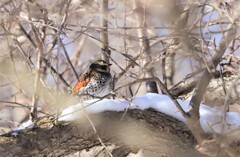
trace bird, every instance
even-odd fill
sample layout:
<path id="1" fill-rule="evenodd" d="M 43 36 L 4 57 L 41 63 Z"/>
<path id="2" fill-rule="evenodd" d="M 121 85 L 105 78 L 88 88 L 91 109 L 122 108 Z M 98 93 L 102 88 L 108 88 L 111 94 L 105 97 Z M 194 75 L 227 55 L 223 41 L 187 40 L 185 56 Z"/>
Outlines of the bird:
<path id="1" fill-rule="evenodd" d="M 95 97 L 101 97 L 105 96 L 111 92 L 113 88 L 113 79 L 110 72 L 110 68 L 108 68 L 112 65 L 103 60 L 98 60 L 91 63 L 91 64 L 83 73 L 79 78 L 79 79 L 75 86 L 73 87 L 72 92 L 74 94 L 85 95 L 89 95 Z"/>

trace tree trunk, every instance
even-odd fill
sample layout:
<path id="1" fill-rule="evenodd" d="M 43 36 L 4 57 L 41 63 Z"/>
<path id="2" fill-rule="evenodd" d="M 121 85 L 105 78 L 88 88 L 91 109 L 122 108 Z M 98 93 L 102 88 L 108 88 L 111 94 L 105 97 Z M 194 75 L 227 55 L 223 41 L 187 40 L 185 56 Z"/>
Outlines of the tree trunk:
<path id="1" fill-rule="evenodd" d="M 161 113 L 155 111 L 151 109 L 142 111 L 140 110 L 129 110 L 121 122 L 120 120 L 124 113 L 122 112 L 107 112 L 96 115 L 91 115 L 92 122 L 93 122 L 97 131 L 96 135 L 87 119 L 82 119 L 70 124 L 56 126 L 46 125 L 41 125 L 40 127 L 27 130 L 20 131 L 17 136 L 4 137 L 0 137 L 0 152 L 1 156 L 64 156 L 84 149 L 88 150 L 96 146 L 101 146 L 101 143 L 97 137 L 99 136 L 106 147 L 113 144 L 120 147 L 112 151 L 112 156 L 119 156 L 119 148 L 124 156 L 131 151 L 135 152 L 140 148 L 155 152 L 157 152 L 160 156 L 166 154 L 170 156 L 182 156 L 186 157 L 197 156 L 203 156 L 194 149 L 195 142 L 194 138 L 186 125 L 173 118 Z"/>

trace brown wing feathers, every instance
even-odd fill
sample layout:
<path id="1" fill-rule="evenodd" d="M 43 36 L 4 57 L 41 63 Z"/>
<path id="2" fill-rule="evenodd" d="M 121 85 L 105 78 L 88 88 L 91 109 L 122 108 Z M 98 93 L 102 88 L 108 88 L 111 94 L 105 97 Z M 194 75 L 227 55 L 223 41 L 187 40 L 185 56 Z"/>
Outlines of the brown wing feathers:
<path id="1" fill-rule="evenodd" d="M 90 80 L 89 76 L 88 78 L 84 79 L 80 79 L 74 87 L 72 91 L 73 93 L 77 93 L 80 89 L 86 86 Z"/>
<path id="2" fill-rule="evenodd" d="M 72 91 L 72 93 L 77 93 L 79 90 L 87 85 L 91 79 L 93 71 L 89 69 L 81 75 L 78 82 L 77 83 L 74 87 Z"/>

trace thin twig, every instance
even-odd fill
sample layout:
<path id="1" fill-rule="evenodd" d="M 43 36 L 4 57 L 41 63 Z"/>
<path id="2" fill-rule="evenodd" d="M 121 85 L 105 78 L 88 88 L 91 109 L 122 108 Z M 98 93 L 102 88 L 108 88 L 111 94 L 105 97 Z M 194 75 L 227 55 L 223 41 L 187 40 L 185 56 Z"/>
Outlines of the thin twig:
<path id="1" fill-rule="evenodd" d="M 108 48 L 108 44 L 109 46 L 108 41 L 109 43 L 108 38 L 108 0 L 101 0 L 100 5 L 101 5 L 100 8 L 102 14 L 101 19 L 101 26 L 102 28 L 100 34 L 100 38 L 102 42 L 102 59 L 106 61 L 107 62 L 109 62 L 109 57 L 107 56 L 110 56 L 110 50 Z"/>
<path id="2" fill-rule="evenodd" d="M 138 29 L 137 31 L 139 39 L 139 44 L 142 49 L 142 55 L 145 59 L 143 61 L 143 67 L 144 67 L 151 62 L 151 50 L 146 28 L 147 26 L 146 21 L 145 17 L 146 18 L 145 12 L 146 4 L 144 5 L 144 9 L 138 0 L 134 0 L 133 3 L 133 7 L 135 12 L 136 22 L 138 27 L 143 27 L 142 29 Z M 156 82 L 152 81 L 147 81 L 146 84 L 147 92 L 152 93 L 158 93 Z M 154 77 L 154 70 L 152 67 L 145 72 L 147 78 L 148 77 Z M 142 13 L 144 14 L 139 14 Z"/>
<path id="3" fill-rule="evenodd" d="M 60 47 L 64 48 L 63 49 L 63 51 L 68 62 L 71 68 L 72 69 L 77 80 L 79 79 L 78 75 L 70 59 L 66 49 L 62 42 L 63 41 L 58 42 L 60 43 Z"/>
<path id="4" fill-rule="evenodd" d="M 44 62 L 50 69 L 55 75 L 57 75 L 64 85 L 70 89 L 71 89 L 71 87 L 63 77 L 61 73 L 60 75 L 55 68 L 50 64 L 48 60 L 44 58 L 43 60 Z"/>
<path id="5" fill-rule="evenodd" d="M 179 110 L 179 112 L 184 116 L 182 117 L 186 117 L 188 116 L 182 108 L 181 106 L 176 99 L 172 95 L 161 81 L 162 80 L 160 80 L 156 77 L 152 77 L 154 78 L 145 78 L 139 79 L 130 83 L 123 85 L 114 90 L 113 92 L 115 92 L 124 87 L 126 87 L 134 85 L 134 84 L 148 81 L 155 81 L 159 86 L 163 92 L 167 94 L 174 103 Z"/>
<path id="6" fill-rule="evenodd" d="M 41 88 L 40 84 L 40 80 L 42 73 L 42 68 L 43 54 L 44 48 L 42 40 L 40 37 L 39 31 L 38 33 L 36 29 L 32 24 L 31 26 L 32 30 L 35 38 L 37 42 L 37 57 L 36 74 L 34 84 L 34 91 L 32 99 L 32 105 L 30 117 L 33 122 L 36 122 L 37 114 L 38 101 L 40 92 L 40 88 Z"/>

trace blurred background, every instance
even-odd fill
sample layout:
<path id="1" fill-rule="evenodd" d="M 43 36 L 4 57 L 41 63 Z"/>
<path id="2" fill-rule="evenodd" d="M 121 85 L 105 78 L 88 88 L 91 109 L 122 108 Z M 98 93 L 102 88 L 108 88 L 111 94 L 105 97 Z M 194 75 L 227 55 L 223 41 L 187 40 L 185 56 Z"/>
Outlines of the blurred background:
<path id="1" fill-rule="evenodd" d="M 201 0 L 110 0 L 57 0 L 53 1 L 43 0 L 1 0 L 0 5 L 0 122 L 0 133 L 7 132 L 29 118 L 31 106 L 36 103 L 40 116 L 53 115 L 75 102 L 71 100 L 71 89 L 77 81 L 78 77 L 91 62 L 104 57 L 102 47 L 106 46 L 111 53 L 107 56 L 112 65 L 111 72 L 115 79 L 115 89 L 134 81 L 148 77 L 158 77 L 169 89 L 182 80 L 190 73 L 199 72 L 206 67 L 229 24 L 234 21 L 239 22 L 239 1 L 223 0 L 211 0 L 207 1 Z M 225 74 L 237 76 L 239 64 L 239 38 L 237 34 L 234 40 L 227 49 L 221 61 L 222 65 L 216 68 Z M 132 98 L 143 95 L 147 92 L 146 83 L 141 81 L 133 85 L 120 88 L 116 93 L 118 98 Z M 108 33 L 108 45 L 103 43 L 104 31 Z M 235 100 L 239 99 L 239 88 L 233 92 Z M 239 105 L 235 105 L 232 110 L 239 111 Z M 218 104 L 224 103 L 224 94 Z M 215 100 L 208 104 L 214 105 Z M 107 3 L 107 9 L 102 9 Z M 216 87 L 222 87 L 220 82 Z M 159 86 L 157 91 L 161 93 Z M 104 20 L 107 25 L 103 25 Z"/>

